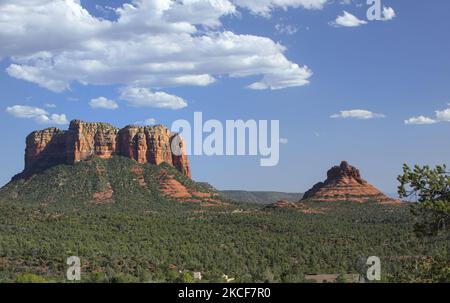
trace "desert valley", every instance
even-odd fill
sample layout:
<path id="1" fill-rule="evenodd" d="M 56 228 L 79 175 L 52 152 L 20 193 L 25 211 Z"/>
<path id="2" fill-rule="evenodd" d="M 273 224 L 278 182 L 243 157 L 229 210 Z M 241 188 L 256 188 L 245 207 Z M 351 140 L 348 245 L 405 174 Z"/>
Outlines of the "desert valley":
<path id="1" fill-rule="evenodd" d="M 33 132 L 26 138 L 25 169 L 0 190 L 0 281 L 63 282 L 66 278 L 66 259 L 70 256 L 80 256 L 82 269 L 82 282 L 304 282 L 365 281 L 365 262 L 369 256 L 378 256 L 383 262 L 383 282 L 408 282 L 423 279 L 419 266 L 436 263 L 447 264 L 450 243 L 440 238 L 419 238 L 414 235 L 414 222 L 409 203 L 387 197 L 363 178 L 359 170 L 345 161 L 329 170 L 325 181 L 317 184 L 304 194 L 270 193 L 280 200 L 260 203 L 232 199 L 229 192 L 221 192 L 207 183 L 192 181 L 189 160 L 185 154 L 173 155 L 171 142 L 177 136 L 163 126 L 128 126 L 120 130 L 105 123 L 91 123 L 74 120 L 66 131 L 53 128 Z"/>

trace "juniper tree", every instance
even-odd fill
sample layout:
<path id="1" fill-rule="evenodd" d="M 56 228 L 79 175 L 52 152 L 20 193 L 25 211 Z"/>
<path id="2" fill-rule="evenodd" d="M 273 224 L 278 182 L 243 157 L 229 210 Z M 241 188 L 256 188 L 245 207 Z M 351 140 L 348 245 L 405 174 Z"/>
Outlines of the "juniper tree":
<path id="1" fill-rule="evenodd" d="M 412 210 L 418 221 L 415 226 L 416 233 L 420 236 L 434 236 L 440 234 L 450 234 L 450 173 L 445 165 L 433 167 L 416 165 L 412 170 L 406 163 L 403 168 L 403 175 L 398 177 L 399 185 L 398 191 L 401 198 L 415 198 L 417 203 L 413 205 Z"/>

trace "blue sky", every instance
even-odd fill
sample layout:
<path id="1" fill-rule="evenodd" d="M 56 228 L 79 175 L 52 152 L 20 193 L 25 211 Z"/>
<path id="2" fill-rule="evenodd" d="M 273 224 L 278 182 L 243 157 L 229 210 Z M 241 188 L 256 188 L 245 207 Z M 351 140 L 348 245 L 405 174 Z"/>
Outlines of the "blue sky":
<path id="1" fill-rule="evenodd" d="M 450 126 L 450 42 L 448 38 L 450 2 L 444 0 L 426 1 L 381 1 L 382 5 L 395 11 L 395 17 L 382 21 L 368 21 L 365 14 L 369 6 L 363 1 L 291 0 L 286 7 L 279 6 L 277 0 L 267 0 L 268 6 L 256 6 L 254 1 L 216 1 L 214 7 L 209 5 L 172 11 L 167 22 L 160 28 L 157 19 L 125 13 L 132 21 L 110 30 L 95 18 L 104 18 L 108 22 L 117 22 L 119 15 L 106 7 L 121 8 L 124 1 L 66 1 L 64 5 L 50 6 L 49 14 L 38 17 L 30 6 L 43 7 L 54 1 L 39 0 L 25 1 L 8 1 L 0 6 L 0 85 L 2 145 L 0 184 L 5 184 L 15 174 L 22 170 L 26 135 L 34 130 L 54 126 L 66 129 L 62 116 L 52 117 L 51 114 L 64 114 L 67 120 L 76 119 L 109 122 L 119 127 L 150 118 L 169 126 L 176 119 L 192 120 L 194 111 L 202 111 L 205 119 L 257 119 L 280 120 L 281 136 L 289 141 L 281 146 L 280 163 L 275 167 L 259 167 L 259 157 L 217 157 L 195 156 L 190 157 L 194 179 L 209 182 L 220 189 L 304 191 L 325 177 L 327 169 L 345 159 L 360 168 L 364 177 L 385 192 L 396 192 L 396 176 L 401 172 L 402 164 L 441 164 L 450 162 L 450 141 L 448 137 Z M 137 44 L 139 52 L 129 58 L 125 55 L 137 50 L 129 45 L 138 41 L 115 37 L 121 31 L 138 35 L 153 41 L 155 33 L 175 38 L 162 43 L 168 50 L 173 47 L 183 49 L 177 58 L 185 64 L 203 62 L 205 66 L 194 69 L 193 73 L 208 74 L 214 81 L 204 76 L 187 83 L 172 72 L 153 78 L 127 61 L 144 56 L 143 63 L 167 63 L 165 49 L 146 49 L 147 44 Z M 190 37 L 212 36 L 209 45 L 197 44 L 204 58 L 198 58 L 196 46 L 179 45 L 179 30 Z M 136 100 L 125 93 L 127 87 L 147 88 L 151 99 L 145 107 L 136 105 Z M 95 64 L 85 67 L 87 72 L 80 72 L 77 54 L 83 51 L 100 63 L 107 59 L 108 70 Z M 116 44 L 106 59 L 100 48 L 98 58 L 92 51 L 96 46 L 80 44 L 88 39 Z M 36 118 L 23 118 L 16 104 L 45 110 L 48 121 Z M 103 96 L 119 105 L 117 109 L 91 108 L 89 101 Z M 343 26 L 335 23 L 346 11 L 362 22 L 359 26 Z M 59 19 L 65 10 L 79 12 L 82 6 L 86 11 L 66 24 Z M 170 0 L 141 0 L 134 2 L 134 9 L 145 11 L 146 6 L 141 3 L 164 5 Z M 232 57 L 223 42 L 231 38 L 240 57 Z M 171 106 L 161 109 L 154 92 L 164 92 L 164 98 Z M 263 75 L 268 79 L 263 90 L 247 88 L 253 83 L 262 82 Z M 183 29 L 173 27 L 174 20 L 183 20 Z M 229 75 L 243 71 L 249 75 L 235 78 Z M 309 78 L 304 74 L 304 65 L 313 73 Z M 180 97 L 188 106 L 174 110 L 180 103 Z M 255 42 L 248 43 L 244 35 L 255 37 Z M 257 63 L 243 64 L 250 58 L 256 58 Z M 351 110 L 365 110 L 366 119 L 361 119 L 362 113 Z M 15 15 L 19 7 L 28 14 Z M 282 51 L 275 48 L 276 42 L 285 47 Z M 118 49 L 125 51 L 122 55 L 112 52 Z M 185 1 L 188 5 L 201 0 Z M 141 23 L 152 19 L 155 24 Z M 279 55 L 284 58 L 277 66 Z M 331 118 L 335 113 L 341 117 Z"/>

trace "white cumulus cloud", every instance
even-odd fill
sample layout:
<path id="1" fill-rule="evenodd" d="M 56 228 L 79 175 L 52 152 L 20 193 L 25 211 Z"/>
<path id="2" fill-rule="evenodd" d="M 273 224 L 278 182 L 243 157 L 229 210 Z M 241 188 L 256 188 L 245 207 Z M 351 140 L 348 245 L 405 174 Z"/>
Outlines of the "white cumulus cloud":
<path id="1" fill-rule="evenodd" d="M 424 125 L 435 124 L 441 122 L 450 122 L 450 108 L 450 104 L 447 104 L 449 108 L 443 110 L 439 110 L 435 111 L 435 116 L 434 118 L 421 115 L 417 117 L 412 117 L 406 120 L 405 119 L 405 124 L 410 125 Z"/>
<path id="2" fill-rule="evenodd" d="M 233 15 L 237 13 L 235 5 L 227 0 L 184 0 L 177 3 L 173 2 L 172 6 L 168 12 L 168 20 L 172 22 L 188 22 L 192 24 L 201 24 L 213 28 L 221 25 L 220 18 L 224 15 Z"/>
<path id="3" fill-rule="evenodd" d="M 147 88 L 137 87 L 124 87 L 121 91 L 120 99 L 128 102 L 128 104 L 134 107 L 150 107 L 172 109 L 179 109 L 183 108 L 187 106 L 187 102 L 183 98 L 163 92 L 154 92 Z"/>
<path id="4" fill-rule="evenodd" d="M 61 92 L 69 89 L 76 82 L 87 85 L 120 85 L 158 88 L 189 85 L 206 86 L 222 76 L 237 77 L 261 77 L 254 83 L 247 86 L 253 89 L 278 89 L 308 84 L 312 72 L 306 67 L 290 61 L 285 56 L 285 47 L 269 38 L 254 35 L 234 33 L 223 28 L 221 18 L 234 15 L 237 7 L 245 7 L 258 14 L 266 14 L 276 8 L 301 7 L 312 9 L 322 7 L 327 0 L 234 0 L 131 0 L 114 10 L 117 19 L 113 21 L 94 17 L 76 0 L 1 0 L 0 8 L 0 58 L 8 58 L 12 61 L 6 71 L 10 76 L 37 84 L 52 91 Z M 157 94 L 160 98 L 168 97 Z"/>
<path id="5" fill-rule="evenodd" d="M 340 111 L 339 113 L 331 115 L 330 117 L 332 118 L 351 119 L 355 119 L 366 120 L 378 118 L 385 118 L 385 114 L 376 113 L 366 110 L 359 109 L 356 109 L 352 110 L 348 110 Z"/>
<path id="6" fill-rule="evenodd" d="M 119 107 L 117 103 L 115 101 L 107 99 L 106 97 L 97 97 L 99 98 L 91 99 L 89 103 L 89 104 L 91 108 L 99 108 L 113 110 L 117 109 Z"/>
<path id="7" fill-rule="evenodd" d="M 285 9 L 285 10 L 291 7 L 294 8 L 302 7 L 306 9 L 322 9 L 328 0 L 232 0 L 237 6 L 243 7 L 249 10 L 253 13 L 267 17 L 270 17 L 272 11 L 278 8 Z"/>
<path id="8" fill-rule="evenodd" d="M 280 138 L 280 144 L 288 144 L 289 142 L 290 141 L 286 138 Z"/>
<path id="9" fill-rule="evenodd" d="M 406 120 L 405 119 L 405 124 L 410 125 L 428 125 L 437 123 L 438 121 L 428 117 L 422 115 L 417 117 L 412 117 Z"/>
<path id="10" fill-rule="evenodd" d="M 280 34 L 293 35 L 298 32 L 298 27 L 294 25 L 292 25 L 279 23 L 275 25 L 275 30 Z"/>
<path id="11" fill-rule="evenodd" d="M 338 16 L 335 21 L 331 22 L 330 21 L 330 25 L 337 27 L 356 27 L 367 24 L 367 21 L 361 20 L 352 14 L 347 12 L 348 11 L 344 11 L 343 14 Z"/>
<path id="12" fill-rule="evenodd" d="M 440 110 L 436 111 L 436 116 L 437 120 L 444 122 L 450 122 L 450 108 L 444 110 Z"/>
<path id="13" fill-rule="evenodd" d="M 19 105 L 15 105 L 11 107 L 7 107 L 6 110 L 7 112 L 15 117 L 20 118 L 32 118 L 43 115 L 47 115 L 49 113 L 43 109 L 35 107 Z"/>
<path id="14" fill-rule="evenodd" d="M 6 108 L 6 112 L 13 116 L 17 118 L 34 119 L 37 123 L 46 124 L 51 124 L 64 125 L 69 123 L 69 122 L 65 114 L 49 114 L 48 112 L 41 108 L 22 105 L 14 105 Z"/>
<path id="15" fill-rule="evenodd" d="M 157 120 L 154 118 L 149 118 L 142 121 L 139 121 L 135 122 L 135 124 L 140 125 L 147 125 L 151 126 L 156 124 Z"/>
<path id="16" fill-rule="evenodd" d="M 394 9 L 392 7 L 388 7 L 384 6 L 383 9 L 383 13 L 382 11 L 383 16 L 382 20 L 385 21 L 389 21 L 395 18 L 396 17 L 396 13 Z"/>
<path id="17" fill-rule="evenodd" d="M 36 117 L 36 121 L 39 123 L 44 124 L 49 124 L 64 125 L 69 124 L 69 122 L 65 114 L 52 114 L 50 115 L 43 115 Z"/>

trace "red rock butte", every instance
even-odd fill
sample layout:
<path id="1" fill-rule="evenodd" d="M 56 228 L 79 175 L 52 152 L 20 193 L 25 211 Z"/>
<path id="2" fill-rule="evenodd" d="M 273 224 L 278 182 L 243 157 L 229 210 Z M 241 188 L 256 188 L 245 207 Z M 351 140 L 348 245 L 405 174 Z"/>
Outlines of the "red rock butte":
<path id="1" fill-rule="evenodd" d="M 304 194 L 303 200 L 311 200 L 321 202 L 337 202 L 344 201 L 362 203 L 373 201 L 373 202 L 384 203 L 400 203 L 400 201 L 395 200 L 386 196 L 380 191 L 366 181 L 361 176 L 360 171 L 356 168 L 343 161 L 340 166 L 336 166 L 330 169 L 327 174 L 327 179 L 323 182 L 318 183 L 311 189 Z"/>
<path id="2" fill-rule="evenodd" d="M 191 177 L 189 162 L 184 149 L 184 144 L 180 137 L 162 125 L 141 127 L 130 125 L 120 129 L 106 123 L 89 123 L 74 119 L 66 131 L 55 128 L 49 128 L 39 131 L 35 131 L 26 137 L 25 164 L 25 170 L 14 178 L 26 178 L 54 166 L 62 164 L 73 164 L 93 156 L 108 159 L 115 155 L 127 157 L 141 163 L 159 164 L 165 162 L 174 167 L 187 177 Z M 172 151 L 172 143 L 176 143 L 181 149 L 181 155 Z"/>

